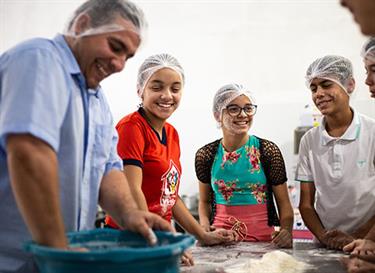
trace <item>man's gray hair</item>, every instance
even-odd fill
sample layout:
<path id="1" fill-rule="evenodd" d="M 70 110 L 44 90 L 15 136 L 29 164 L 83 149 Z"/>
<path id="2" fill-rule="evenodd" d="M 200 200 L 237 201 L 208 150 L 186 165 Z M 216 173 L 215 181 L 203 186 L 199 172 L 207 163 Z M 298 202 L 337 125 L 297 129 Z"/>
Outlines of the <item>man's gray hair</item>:
<path id="1" fill-rule="evenodd" d="M 113 23 L 117 16 L 120 16 L 124 19 L 131 22 L 135 26 L 138 33 L 140 34 L 147 28 L 147 24 L 142 10 L 130 1 L 124 0 L 89 0 L 84 2 L 81 6 L 77 8 L 69 22 L 67 27 L 67 31 L 71 32 L 74 25 L 76 19 L 82 14 L 87 14 L 90 18 L 91 28 L 98 28 Z"/>

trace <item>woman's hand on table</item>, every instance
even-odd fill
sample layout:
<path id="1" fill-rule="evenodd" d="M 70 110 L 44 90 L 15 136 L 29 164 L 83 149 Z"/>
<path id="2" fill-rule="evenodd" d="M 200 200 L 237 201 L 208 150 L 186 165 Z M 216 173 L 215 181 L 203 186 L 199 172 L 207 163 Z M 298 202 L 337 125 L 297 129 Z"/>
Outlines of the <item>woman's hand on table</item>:
<path id="1" fill-rule="evenodd" d="M 280 231 L 274 231 L 271 236 L 272 238 L 272 243 L 281 248 L 291 248 L 293 247 L 292 236 L 291 232 L 285 229 L 281 229 Z"/>
<path id="2" fill-rule="evenodd" d="M 238 236 L 237 233 L 231 230 L 220 229 L 216 229 L 213 231 L 209 232 L 205 232 L 202 239 L 198 241 L 200 245 L 210 246 L 214 245 L 230 243 L 236 241 Z"/>

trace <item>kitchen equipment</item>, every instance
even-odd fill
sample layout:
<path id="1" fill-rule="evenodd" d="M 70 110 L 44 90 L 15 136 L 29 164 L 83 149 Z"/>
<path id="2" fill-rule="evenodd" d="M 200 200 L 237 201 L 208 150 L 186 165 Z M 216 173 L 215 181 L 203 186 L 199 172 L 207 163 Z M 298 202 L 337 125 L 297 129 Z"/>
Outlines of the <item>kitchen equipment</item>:
<path id="1" fill-rule="evenodd" d="M 108 272 L 115 273 L 119 272 L 126 273 L 142 272 L 159 273 L 175 273 L 179 272 L 180 257 L 183 251 L 192 245 L 195 240 L 192 236 L 183 234 L 174 234 L 169 232 L 155 231 L 158 241 L 156 245 L 151 247 L 142 236 L 136 233 L 128 231 L 122 231 L 111 229 L 98 229 L 94 230 L 69 233 L 68 236 L 70 247 L 80 247 L 87 248 L 88 252 L 81 252 L 69 250 L 62 250 L 39 245 L 34 242 L 27 242 L 24 249 L 34 254 L 36 262 L 41 273 L 86 273 L 84 272 L 97 273 Z"/>

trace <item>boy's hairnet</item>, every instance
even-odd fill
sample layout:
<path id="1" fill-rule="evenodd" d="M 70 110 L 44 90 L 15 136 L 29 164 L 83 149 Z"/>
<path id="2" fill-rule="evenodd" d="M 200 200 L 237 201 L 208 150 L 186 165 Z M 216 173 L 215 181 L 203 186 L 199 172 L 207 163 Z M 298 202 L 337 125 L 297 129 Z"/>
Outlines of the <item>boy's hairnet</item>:
<path id="1" fill-rule="evenodd" d="M 242 95 L 243 95 L 247 96 L 250 100 L 252 104 L 256 104 L 255 99 L 252 93 L 246 88 L 243 85 L 239 84 L 231 83 L 233 84 L 229 84 L 225 85 L 219 89 L 216 93 L 214 97 L 213 104 L 213 111 L 215 118 L 218 122 L 220 122 L 222 115 L 223 110 L 229 105 L 231 101 Z"/>
<path id="2" fill-rule="evenodd" d="M 364 59 L 368 60 L 372 62 L 375 62 L 375 37 L 370 37 L 366 42 L 363 47 L 362 50 L 361 55 L 363 58 Z"/>
<path id="3" fill-rule="evenodd" d="M 314 61 L 308 68 L 306 72 L 306 85 L 310 88 L 311 81 L 317 78 L 330 80 L 336 83 L 349 95 L 354 91 L 349 89 L 348 88 L 349 81 L 353 78 L 353 71 L 351 62 L 346 58 L 341 56 L 333 55 L 327 55 Z"/>
<path id="4" fill-rule="evenodd" d="M 64 34 L 68 36 L 80 37 L 105 33 L 126 30 L 122 25 L 116 24 L 116 20 L 119 16 L 131 23 L 129 31 L 133 31 L 138 34 L 142 42 L 144 37 L 144 33 L 147 27 L 147 23 L 142 10 L 138 8 L 135 4 L 127 0 L 88 0 L 78 7 L 68 24 Z M 75 26 L 79 18 L 84 15 L 88 15 L 90 19 L 90 25 L 88 28 L 78 35 L 74 32 Z"/>
<path id="5" fill-rule="evenodd" d="M 138 73 L 137 82 L 137 91 L 140 98 L 144 91 L 145 86 L 154 73 L 161 69 L 165 68 L 169 68 L 175 71 L 180 75 L 183 86 L 185 81 L 184 71 L 182 67 L 176 58 L 171 55 L 166 53 L 159 54 L 153 55 L 147 58 L 143 63 L 139 69 Z"/>

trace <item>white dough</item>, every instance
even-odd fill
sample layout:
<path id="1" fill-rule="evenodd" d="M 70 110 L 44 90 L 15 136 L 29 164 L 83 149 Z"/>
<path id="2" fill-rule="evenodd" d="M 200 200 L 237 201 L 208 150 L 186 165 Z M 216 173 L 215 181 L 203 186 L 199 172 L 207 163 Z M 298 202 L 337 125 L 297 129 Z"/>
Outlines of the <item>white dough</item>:
<path id="1" fill-rule="evenodd" d="M 229 273 L 301 273 L 308 268 L 308 264 L 297 260 L 292 256 L 282 251 L 272 251 L 265 254 L 263 256 L 261 259 L 251 259 L 240 267 L 225 270 Z"/>

